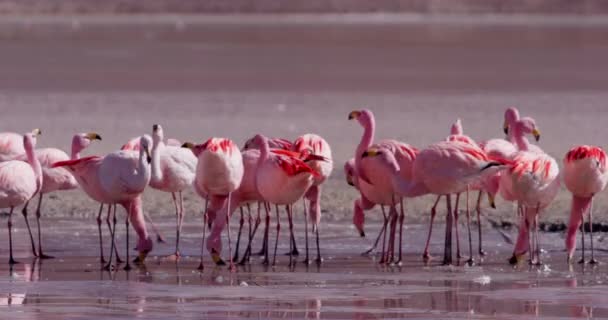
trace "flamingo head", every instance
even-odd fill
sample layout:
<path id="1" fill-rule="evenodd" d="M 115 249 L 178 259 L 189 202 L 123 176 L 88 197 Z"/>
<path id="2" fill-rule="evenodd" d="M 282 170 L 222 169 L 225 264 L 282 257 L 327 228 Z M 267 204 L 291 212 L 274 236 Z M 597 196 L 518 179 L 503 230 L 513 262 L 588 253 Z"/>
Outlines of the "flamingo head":
<path id="1" fill-rule="evenodd" d="M 252 149 L 260 149 L 255 145 L 254 141 L 254 137 L 248 139 L 245 143 L 241 151 L 244 151 Z"/>
<path id="2" fill-rule="evenodd" d="M 182 148 L 186 148 L 191 150 L 196 157 L 198 157 L 205 149 L 205 145 L 203 144 L 195 144 L 191 142 L 184 142 L 181 146 Z"/>
<path id="3" fill-rule="evenodd" d="M 534 119 L 529 117 L 524 117 L 519 120 L 516 124 L 516 125 L 520 131 L 524 134 L 529 134 L 533 135 L 536 141 L 540 141 L 540 131 L 538 128 Z"/>
<path id="4" fill-rule="evenodd" d="M 458 118 L 456 122 L 452 124 L 450 132 L 451 132 L 451 135 L 461 135 L 463 134 L 463 130 L 461 120 L 459 119 Z"/>
<path id="5" fill-rule="evenodd" d="M 102 138 L 99 134 L 92 132 L 88 133 L 78 133 L 73 136 L 72 143 L 72 150 L 78 153 L 83 150 L 87 148 L 94 140 L 99 140 L 101 142 Z"/>
<path id="6" fill-rule="evenodd" d="M 354 167 L 355 166 L 354 162 L 354 158 L 350 158 L 344 165 L 344 171 L 347 183 L 352 186 L 355 186 L 354 181 L 355 170 Z"/>
<path id="7" fill-rule="evenodd" d="M 361 200 L 356 200 L 355 203 L 353 214 L 353 223 L 358 232 L 361 237 L 365 237 L 366 235 L 364 230 L 364 226 L 365 220 L 364 212 L 359 202 Z"/>
<path id="8" fill-rule="evenodd" d="M 373 114 L 371 110 L 365 109 L 361 109 L 363 110 L 356 110 L 351 112 L 348 117 L 349 120 L 354 120 L 356 119 L 361 125 L 365 127 L 370 124 L 374 122 L 374 118 Z"/>
<path id="9" fill-rule="evenodd" d="M 153 246 L 153 242 L 149 237 L 144 239 L 139 239 L 136 249 L 139 253 L 137 258 L 133 261 L 136 263 L 143 263 L 147 256 L 152 250 Z"/>
<path id="10" fill-rule="evenodd" d="M 372 147 L 364 152 L 362 155 L 362 159 L 369 158 L 374 158 L 376 157 L 381 160 L 383 164 L 387 165 L 394 172 L 399 172 L 400 168 L 394 155 L 391 151 L 383 148 L 376 148 Z"/>
<path id="11" fill-rule="evenodd" d="M 150 149 L 153 142 L 152 143 L 152 138 L 148 135 L 143 135 L 140 139 L 140 153 L 145 153 L 147 162 L 151 164 L 151 158 Z"/>
<path id="12" fill-rule="evenodd" d="M 503 130 L 505 134 L 508 134 L 509 130 L 509 126 L 513 124 L 517 121 L 519 120 L 519 112 L 517 108 L 513 107 L 509 107 L 505 112 Z"/>
<path id="13" fill-rule="evenodd" d="M 35 129 L 30 132 L 24 134 L 23 139 L 24 146 L 26 150 L 32 150 L 34 149 L 36 145 L 37 137 L 38 136 L 42 134 L 42 131 L 39 129 Z"/>
<path id="14" fill-rule="evenodd" d="M 154 124 L 153 127 L 152 138 L 154 145 L 156 145 L 164 139 L 164 134 L 162 126 L 158 124 Z"/>
<path id="15" fill-rule="evenodd" d="M 260 148 L 263 146 L 268 146 L 268 138 L 267 138 L 261 134 L 256 134 L 251 140 L 254 145 Z"/>

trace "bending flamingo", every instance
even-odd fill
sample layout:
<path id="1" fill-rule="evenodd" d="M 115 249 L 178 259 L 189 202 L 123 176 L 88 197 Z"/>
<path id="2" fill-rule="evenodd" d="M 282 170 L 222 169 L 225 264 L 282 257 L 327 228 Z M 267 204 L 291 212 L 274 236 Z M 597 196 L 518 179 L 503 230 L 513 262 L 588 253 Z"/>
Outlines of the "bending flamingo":
<path id="1" fill-rule="evenodd" d="M 403 199 L 396 195 L 390 181 L 390 173 L 383 167 L 378 164 L 376 159 L 370 158 L 363 161 L 362 154 L 373 145 L 375 129 L 375 121 L 373 113 L 368 109 L 353 111 L 349 114 L 349 120 L 356 119 L 363 128 L 364 132 L 355 153 L 355 169 L 357 176 L 360 193 L 365 201 L 359 203 L 368 205 L 360 209 L 372 208 L 371 203 L 391 206 L 389 217 L 385 217 L 382 230 L 385 230 L 384 239 L 386 239 L 386 228 L 390 219 L 391 227 L 388 250 L 391 254 L 385 257 L 384 242 L 383 240 L 383 257 L 380 262 L 392 262 L 394 258 L 394 245 L 397 219 L 400 223 L 399 248 L 399 258 L 395 263 L 400 263 L 402 255 L 402 234 L 405 215 L 405 209 L 403 205 Z M 406 180 L 412 180 L 412 165 L 419 151 L 407 144 L 392 140 L 382 140 L 374 145 L 392 151 L 401 169 L 398 173 Z M 364 234 L 363 225 L 364 217 L 362 216 L 363 210 L 357 210 L 357 204 L 355 204 L 355 216 L 352 221 L 362 224 L 356 226 L 361 234 Z M 401 212 L 397 215 L 396 206 L 397 201 L 401 201 Z"/>
<path id="2" fill-rule="evenodd" d="M 39 196 L 36 211 L 36 218 L 38 234 L 38 253 L 33 253 L 42 259 L 53 258 L 43 253 L 40 227 L 41 207 L 44 194 L 56 191 L 77 189 L 78 183 L 71 173 L 66 168 L 53 168 L 52 165 L 56 162 L 68 160 L 71 158 L 63 151 L 55 148 L 42 148 L 35 151 L 42 168 L 43 179 L 43 183 L 38 195 Z M 72 141 L 79 141 L 82 149 L 86 148 L 91 141 L 96 140 L 101 140 L 101 137 L 96 133 L 82 133 L 74 136 Z M 27 212 L 29 201 L 23 206 L 23 215 L 27 218 Z M 22 155 L 16 158 L 18 160 L 27 161 L 27 155 Z"/>
<path id="3" fill-rule="evenodd" d="M 564 182 L 567 188 L 572 194 L 572 203 L 570 219 L 566 239 L 567 259 L 570 264 L 574 253 L 576 242 L 576 233 L 578 229 L 584 222 L 584 215 L 588 214 L 589 219 L 588 222 L 590 230 L 591 254 L 591 259 L 589 263 L 593 264 L 597 263 L 594 256 L 593 235 L 593 197 L 598 193 L 605 189 L 608 179 L 608 172 L 606 164 L 606 154 L 604 150 L 599 147 L 583 145 L 572 148 L 566 155 L 563 160 L 564 166 Z M 584 226 L 581 228 L 582 256 L 580 263 L 585 263 L 585 255 Z"/>
<path id="4" fill-rule="evenodd" d="M 154 188 L 162 191 L 171 193 L 176 212 L 176 240 L 174 257 L 177 261 L 180 257 L 179 245 L 180 235 L 183 219 L 183 200 L 182 191 L 192 186 L 194 180 L 197 158 L 190 151 L 178 146 L 165 145 L 163 129 L 161 125 L 153 125 L 153 138 L 150 186 Z"/>
<path id="5" fill-rule="evenodd" d="M 40 163 L 37 158 L 35 149 L 36 141 L 36 137 L 41 133 L 39 129 L 35 129 L 32 133 L 27 133 L 22 136 L 22 142 L 27 158 L 27 162 L 16 160 L 7 161 L 0 163 L 0 208 L 10 208 L 7 226 L 9 234 L 9 264 L 13 264 L 17 263 L 13 257 L 12 242 L 12 214 L 14 207 L 25 204 L 36 195 L 42 186 L 42 169 Z"/>

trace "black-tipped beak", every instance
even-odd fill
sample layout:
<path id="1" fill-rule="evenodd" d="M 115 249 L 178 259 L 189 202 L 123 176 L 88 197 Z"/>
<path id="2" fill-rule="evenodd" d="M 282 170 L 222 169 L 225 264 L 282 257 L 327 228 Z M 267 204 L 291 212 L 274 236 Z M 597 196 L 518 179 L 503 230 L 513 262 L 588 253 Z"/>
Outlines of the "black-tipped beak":
<path id="1" fill-rule="evenodd" d="M 347 181 L 348 185 L 355 187 L 353 186 L 355 186 L 353 182 L 349 180 Z"/>
<path id="2" fill-rule="evenodd" d="M 506 125 L 503 127 L 503 131 L 505 135 L 508 135 L 509 131 L 509 127 L 510 126 Z"/>
<path id="3" fill-rule="evenodd" d="M 158 130 L 159 126 L 158 124 L 154 124 L 153 127 L 153 131 L 156 132 Z"/>
<path id="4" fill-rule="evenodd" d="M 540 140 L 540 135 L 541 137 L 540 131 L 538 129 L 534 129 L 532 133 L 534 137 L 537 142 Z"/>
<path id="5" fill-rule="evenodd" d="M 364 231 L 362 229 L 360 232 L 360 237 L 364 238 L 365 236 L 366 238 L 366 235 Z"/>
<path id="6" fill-rule="evenodd" d="M 371 154 L 367 151 L 365 151 L 364 153 L 363 151 L 362 158 L 365 158 L 369 156 Z"/>

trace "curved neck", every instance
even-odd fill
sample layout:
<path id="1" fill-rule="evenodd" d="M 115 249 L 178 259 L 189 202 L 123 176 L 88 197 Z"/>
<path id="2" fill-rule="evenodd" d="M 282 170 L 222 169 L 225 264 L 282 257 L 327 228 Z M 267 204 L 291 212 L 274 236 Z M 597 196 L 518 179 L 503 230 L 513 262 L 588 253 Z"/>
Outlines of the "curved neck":
<path id="1" fill-rule="evenodd" d="M 514 142 L 517 146 L 520 151 L 528 151 L 529 149 L 529 145 L 530 145 L 528 140 L 524 135 L 524 134 L 521 129 L 516 126 L 515 125 L 513 132 L 514 137 L 513 135 Z"/>
<path id="2" fill-rule="evenodd" d="M 33 170 L 35 174 L 37 182 L 37 188 L 39 191 L 42 186 L 42 180 L 43 178 L 41 165 L 36 155 L 34 148 L 30 145 L 25 148 L 26 150 L 27 162 L 29 163 Z"/>
<path id="3" fill-rule="evenodd" d="M 372 144 L 374 140 L 375 128 L 375 121 L 374 117 L 370 114 L 369 121 L 363 124 L 364 130 L 363 134 L 360 141 L 359 145 L 357 146 L 355 158 L 355 166 L 357 171 L 360 172 L 361 168 L 361 163 L 362 155 Z"/>
<path id="4" fill-rule="evenodd" d="M 78 146 L 76 142 L 74 142 L 72 143 L 71 152 L 71 160 L 76 160 L 81 158 L 80 153 L 83 149 Z"/>
<path id="5" fill-rule="evenodd" d="M 156 183 L 162 181 L 163 177 L 163 173 L 161 169 L 160 162 L 160 154 L 165 147 L 163 141 L 155 141 L 152 149 L 151 156 L 151 182 Z"/>
<path id="6" fill-rule="evenodd" d="M 260 146 L 260 156 L 258 160 L 258 164 L 260 164 L 267 160 L 270 152 L 268 142 L 267 140 L 264 140 L 262 144 Z"/>

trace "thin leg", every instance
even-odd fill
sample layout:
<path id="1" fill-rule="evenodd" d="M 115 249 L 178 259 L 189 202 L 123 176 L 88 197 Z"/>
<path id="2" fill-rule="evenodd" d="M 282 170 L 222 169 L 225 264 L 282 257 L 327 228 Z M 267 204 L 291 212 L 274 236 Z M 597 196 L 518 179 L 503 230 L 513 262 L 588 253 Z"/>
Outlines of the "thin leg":
<path id="1" fill-rule="evenodd" d="M 317 265 L 321 264 L 323 261 L 320 250 L 320 235 L 319 237 L 320 230 L 320 226 L 317 226 L 315 229 L 316 239 L 317 253 L 317 257 L 315 261 L 316 261 Z"/>
<path id="2" fill-rule="evenodd" d="M 276 256 L 278 245 L 279 236 L 280 230 L 280 226 L 279 209 L 278 205 L 275 205 L 276 215 L 276 220 L 277 218 L 276 225 L 276 231 L 275 246 L 274 250 L 273 261 L 272 266 L 276 265 Z"/>
<path id="3" fill-rule="evenodd" d="M 521 217 L 525 220 L 525 224 L 528 231 L 529 237 L 529 250 L 530 262 L 529 260 L 530 265 L 536 264 L 535 263 L 535 255 L 536 249 L 535 251 L 534 230 L 534 221 L 532 221 L 532 226 L 530 226 L 530 222 L 526 217 L 525 215 Z"/>
<path id="4" fill-rule="evenodd" d="M 7 223 L 9 235 L 9 264 L 12 265 L 19 263 L 13 258 L 13 249 L 12 242 L 13 244 L 12 237 L 12 215 L 14 208 L 15 207 L 11 207 L 8 219 L 8 223 Z"/>
<path id="5" fill-rule="evenodd" d="M 293 220 L 292 213 L 292 209 L 291 205 L 287 205 L 286 208 L 288 216 L 289 227 L 290 233 L 290 237 L 294 239 Z M 293 243 L 290 242 L 290 253 L 289 257 L 290 257 L 289 264 L 290 268 L 294 263 L 293 258 L 293 251 L 292 249 Z"/>
<path id="6" fill-rule="evenodd" d="M 103 247 L 103 243 L 102 230 L 101 226 L 102 222 L 101 216 L 103 211 L 103 204 L 101 204 L 99 210 L 98 215 L 96 221 L 97 221 L 99 238 L 100 254 L 100 261 L 101 263 L 105 263 L 104 252 Z"/>
<path id="7" fill-rule="evenodd" d="M 591 253 L 591 260 L 588 262 L 591 264 L 596 264 L 599 262 L 595 259 L 594 254 L 594 248 L 593 229 L 593 198 L 591 198 L 591 202 L 589 212 L 589 219 L 590 233 Z"/>
<path id="8" fill-rule="evenodd" d="M 106 220 L 107 225 L 110 233 L 112 238 L 112 236 L 114 232 L 112 226 L 112 209 L 114 206 L 114 216 L 115 214 L 115 210 L 116 210 L 114 205 L 109 205 L 108 208 Z M 119 256 L 118 250 L 116 246 L 111 247 L 113 248 L 111 252 L 109 253 L 116 255 L 117 264 L 118 263 L 122 263 L 122 261 Z"/>
<path id="9" fill-rule="evenodd" d="M 271 213 L 269 204 L 266 202 L 264 202 L 264 206 L 266 211 L 265 226 L 265 231 L 263 248 L 265 259 L 264 257 L 263 264 L 268 265 L 270 261 L 269 260 L 269 233 L 270 215 Z"/>
<path id="10" fill-rule="evenodd" d="M 41 217 L 41 207 L 42 203 L 43 195 L 44 194 L 40 193 L 37 207 L 36 212 L 37 223 L 38 235 L 38 248 L 39 258 L 44 259 L 49 259 L 54 257 L 47 255 L 43 253 L 41 237 L 40 219 Z"/>
<path id="11" fill-rule="evenodd" d="M 580 264 L 584 264 L 586 263 L 585 254 L 585 226 L 584 213 L 581 217 L 582 222 L 581 227 L 581 238 L 582 252 L 582 256 L 578 263 Z"/>
<path id="12" fill-rule="evenodd" d="M 466 195 L 466 211 L 467 227 L 468 231 L 469 249 L 469 258 L 467 262 L 470 266 L 474 264 L 472 246 L 472 238 L 470 220 L 469 196 L 469 186 L 467 186 Z"/>
<path id="13" fill-rule="evenodd" d="M 306 253 L 305 258 L 303 262 L 306 264 L 310 264 L 309 253 L 309 248 L 308 229 L 308 212 L 305 199 L 303 199 L 304 213 L 305 234 L 305 251 Z"/>
<path id="14" fill-rule="evenodd" d="M 390 221 L 391 233 L 389 237 L 389 244 L 388 251 L 387 256 L 388 254 L 388 259 L 387 263 L 391 263 L 394 261 L 394 257 L 396 233 L 397 226 L 398 214 L 396 210 L 396 206 L 393 200 L 393 203 L 390 208 L 389 217 Z"/>
<path id="15" fill-rule="evenodd" d="M 538 219 L 540 208 L 540 204 L 538 204 L 537 207 L 536 212 L 534 226 L 535 224 L 535 241 L 537 260 L 537 265 L 542 265 L 541 256 L 541 250 L 539 238 L 539 226 Z"/>
<path id="16" fill-rule="evenodd" d="M 371 254 L 377 247 L 381 238 L 383 235 L 385 231 L 386 225 L 383 224 L 379 233 L 374 243 L 371 248 L 361 254 L 363 256 Z"/>
<path id="17" fill-rule="evenodd" d="M 228 247 L 229 253 L 228 251 L 229 261 L 229 270 L 232 272 L 236 271 L 233 258 L 232 255 L 231 236 L 230 229 L 230 219 L 231 213 L 230 209 L 231 203 L 231 199 L 232 193 L 228 193 L 228 197 L 226 206 L 227 206 L 226 216 L 227 222 L 227 226 L 226 224 L 227 229 L 228 241 Z"/>
<path id="18" fill-rule="evenodd" d="M 439 202 L 441 198 L 441 195 L 439 195 L 436 200 L 431 210 L 431 215 L 428 234 L 426 243 L 425 248 L 423 254 L 423 259 L 426 261 L 430 260 L 429 248 L 433 227 L 434 221 L 436 214 L 436 209 Z"/>
<path id="19" fill-rule="evenodd" d="M 259 226 L 261 222 L 261 220 L 260 207 L 258 203 L 258 213 L 253 230 L 250 234 L 250 235 L 247 247 L 245 254 L 242 259 L 239 263 L 239 265 L 245 265 L 248 261 L 249 263 L 251 255 L 252 247 L 252 242 L 254 238 Z M 249 210 L 249 205 L 248 208 Z"/>
<path id="20" fill-rule="evenodd" d="M 481 213 L 481 209 L 482 191 L 479 191 L 479 194 L 477 199 L 476 208 L 478 227 L 478 239 L 479 243 L 478 244 L 479 248 L 479 252 L 478 252 L 480 256 L 485 256 L 486 252 L 481 248 L 483 248 L 482 241 L 482 232 Z"/>
<path id="21" fill-rule="evenodd" d="M 443 265 L 452 265 L 452 224 L 453 222 L 451 200 L 451 195 L 447 194 L 446 197 L 447 212 L 446 223 L 445 241 L 444 248 L 444 256 Z"/>
<path id="22" fill-rule="evenodd" d="M 381 209 L 383 214 L 384 220 L 384 225 L 383 227 L 385 231 L 383 237 L 383 242 L 382 249 L 381 258 L 379 262 L 381 264 L 385 263 L 388 257 L 386 255 L 385 257 L 386 251 L 386 240 L 387 228 L 389 220 L 386 214 L 384 206 L 382 204 Z"/>
<path id="23" fill-rule="evenodd" d="M 153 231 L 156 235 L 157 239 L 157 242 L 162 243 L 166 243 L 165 239 L 147 212 L 145 212 L 144 215 L 145 220 L 149 223 Z"/>
<path id="24" fill-rule="evenodd" d="M 127 212 L 125 221 L 126 233 L 126 264 L 124 268 L 124 270 L 128 271 L 131 270 L 129 253 L 130 255 L 129 244 L 129 225 L 130 213 L 132 212 L 131 207 Z"/>
<path id="25" fill-rule="evenodd" d="M 399 236 L 399 257 L 397 261 L 396 260 L 396 264 L 400 265 L 402 261 L 402 254 L 403 232 L 403 228 L 405 216 L 404 201 L 402 197 L 400 200 L 400 214 L 399 221 L 400 225 Z"/>
<path id="26" fill-rule="evenodd" d="M 237 238 L 237 241 L 234 254 L 233 261 L 238 261 L 239 259 L 239 253 L 241 236 L 243 228 L 243 226 L 245 221 L 244 216 L 243 207 L 241 207 L 239 208 L 240 212 L 239 229 L 239 230 Z"/>
<path id="27" fill-rule="evenodd" d="M 38 256 L 35 245 L 34 239 L 30 226 L 29 221 L 27 217 L 28 213 L 27 208 L 29 204 L 29 201 L 27 201 L 24 205 L 23 209 L 22 210 L 22 214 L 24 218 L 28 231 L 31 242 L 31 245 L 32 253 L 35 257 L 39 257 Z"/>
<path id="28" fill-rule="evenodd" d="M 110 207 L 114 207 L 113 214 L 113 221 L 113 226 L 111 229 L 111 244 L 110 257 L 108 261 L 108 262 L 104 268 L 106 270 L 111 270 L 112 268 L 112 254 L 115 250 L 115 233 L 117 220 L 116 217 L 116 205 L 111 203 Z"/>
<path id="29" fill-rule="evenodd" d="M 171 194 L 173 203 L 174 204 L 176 219 L 176 234 L 175 251 L 174 256 L 176 261 L 179 260 L 180 256 L 179 246 L 181 226 L 180 223 L 180 212 L 176 195 L 173 191 Z"/>
<path id="30" fill-rule="evenodd" d="M 461 194 L 459 192 L 456 196 L 454 212 L 453 217 L 454 215 L 454 226 L 455 230 L 456 246 L 456 257 L 459 261 L 462 257 L 462 256 L 460 252 L 460 243 L 459 238 L 460 240 L 459 233 L 459 203 Z"/>
<path id="31" fill-rule="evenodd" d="M 205 241 L 207 225 L 207 216 L 208 218 L 207 212 L 207 208 L 205 208 L 205 210 L 203 214 L 203 228 L 202 239 L 201 250 L 199 267 L 197 269 L 201 271 L 205 270 L 204 269 L 204 265 L 203 261 L 205 246 Z"/>

